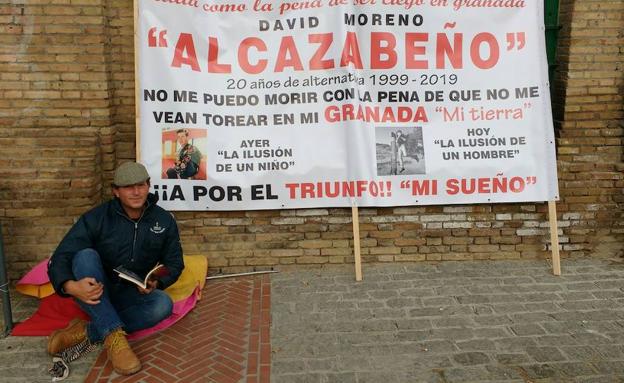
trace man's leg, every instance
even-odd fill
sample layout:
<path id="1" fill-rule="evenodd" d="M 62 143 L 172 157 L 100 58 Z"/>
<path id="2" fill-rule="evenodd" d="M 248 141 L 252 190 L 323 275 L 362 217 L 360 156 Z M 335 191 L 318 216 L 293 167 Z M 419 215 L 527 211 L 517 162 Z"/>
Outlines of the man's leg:
<path id="1" fill-rule="evenodd" d="M 116 328 L 120 328 L 122 324 L 114 308 L 110 303 L 109 296 L 110 285 L 103 271 L 99 255 L 94 249 L 85 249 L 76 253 L 72 261 L 72 269 L 75 275 L 78 280 L 86 277 L 92 277 L 105 285 L 101 303 L 97 305 L 90 305 L 76 299 L 80 307 L 92 317 L 92 323 L 76 318 L 64 329 L 54 331 L 50 336 L 48 340 L 47 351 L 52 355 L 57 354 L 88 339 L 93 344 L 101 342 L 108 333 Z"/>
<path id="2" fill-rule="evenodd" d="M 171 315 L 173 307 L 173 303 L 170 297 L 161 290 L 154 290 L 148 294 L 141 294 L 135 285 L 128 285 L 116 291 L 113 303 L 120 317 L 124 324 L 124 330 L 129 333 L 151 327 L 163 320 Z"/>
<path id="3" fill-rule="evenodd" d="M 91 277 L 104 284 L 103 293 L 98 304 L 92 305 L 77 300 L 78 304 L 91 317 L 91 321 L 87 326 L 87 336 L 92 343 L 103 341 L 114 370 L 118 373 L 124 375 L 129 375 L 141 370 L 141 364 L 129 345 L 122 330 L 123 323 L 111 299 L 118 287 L 110 283 L 103 268 L 99 254 L 94 249 L 85 249 L 77 253 L 74 257 L 72 267 L 74 275 L 77 280 L 87 277 Z"/>
<path id="4" fill-rule="evenodd" d="M 89 340 L 93 343 L 99 343 L 112 331 L 122 327 L 123 323 L 110 299 L 110 294 L 112 286 L 105 273 L 98 253 L 92 249 L 84 249 L 75 254 L 72 265 L 72 270 L 77 281 L 86 277 L 91 277 L 104 285 L 104 290 L 99 303 L 94 305 L 88 304 L 76 299 L 82 310 L 86 312 L 90 317 L 91 321 L 87 326 L 87 332 Z"/>
<path id="5" fill-rule="evenodd" d="M 405 170 L 404 169 L 404 159 L 406 155 L 406 150 L 404 146 L 402 144 L 399 148 L 398 154 L 399 156 L 399 166 L 401 171 Z"/>

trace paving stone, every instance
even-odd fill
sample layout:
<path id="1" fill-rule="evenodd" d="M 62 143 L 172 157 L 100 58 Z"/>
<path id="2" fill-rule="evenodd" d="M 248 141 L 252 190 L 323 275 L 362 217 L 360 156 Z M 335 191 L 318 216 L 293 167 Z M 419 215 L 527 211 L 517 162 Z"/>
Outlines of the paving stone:
<path id="1" fill-rule="evenodd" d="M 345 371 L 349 370 L 356 371 L 365 371 L 372 370 L 373 360 L 376 358 L 371 358 L 363 355 L 361 356 L 349 355 L 341 355 L 336 358 L 336 367 L 338 371 Z"/>
<path id="2" fill-rule="evenodd" d="M 413 329 L 428 329 L 432 327 L 432 320 L 420 318 L 416 319 L 409 319 L 397 318 L 395 321 L 398 330 Z"/>
<path id="3" fill-rule="evenodd" d="M 384 300 L 390 298 L 394 298 L 398 297 L 398 293 L 397 291 L 389 290 L 375 290 L 371 291 L 368 291 L 367 294 L 370 298 L 375 299 Z"/>
<path id="4" fill-rule="evenodd" d="M 526 302 L 550 302 L 554 301 L 558 299 L 558 295 L 553 293 L 534 293 L 530 294 L 518 294 L 518 298 L 523 301 Z"/>
<path id="5" fill-rule="evenodd" d="M 526 302 L 524 305 L 525 311 L 530 312 L 542 312 L 548 314 L 554 313 L 559 311 L 560 309 L 554 301 L 550 301 L 548 302 Z"/>
<path id="6" fill-rule="evenodd" d="M 474 331 L 475 338 L 479 338 L 480 339 L 484 338 L 489 339 L 504 338 L 510 336 L 511 334 L 506 327 L 500 326 L 495 327 L 483 327 L 475 328 Z"/>
<path id="7" fill-rule="evenodd" d="M 535 339 L 530 337 L 514 337 L 512 338 L 503 338 L 495 339 L 494 341 L 498 350 L 507 352 L 510 351 L 514 352 L 517 351 L 526 351 L 530 347 L 536 347 L 537 343 Z"/>
<path id="8" fill-rule="evenodd" d="M 431 329 L 431 339 L 450 339 L 456 342 L 463 340 L 471 339 L 474 337 L 472 329 L 468 328 L 446 328 L 442 329 Z"/>
<path id="9" fill-rule="evenodd" d="M 411 360 L 412 365 L 416 371 L 420 371 L 430 369 L 434 370 L 440 368 L 449 367 L 453 366 L 453 363 L 449 357 L 444 355 L 428 355 L 421 353 L 416 357 L 412 357 Z"/>
<path id="10" fill-rule="evenodd" d="M 528 355 L 530 356 L 538 362 L 549 362 L 566 360 L 566 358 L 557 348 L 553 347 L 528 347 L 527 350 Z"/>
<path id="11" fill-rule="evenodd" d="M 336 361 L 332 358 L 328 358 L 324 359 L 320 358 L 321 359 L 304 359 L 305 366 L 306 366 L 304 370 L 315 371 L 326 371 L 337 370 L 336 365 Z"/>
<path id="12" fill-rule="evenodd" d="M 370 310 L 373 318 L 401 318 L 406 317 L 406 309 L 392 308 L 378 308 Z"/>
<path id="13" fill-rule="evenodd" d="M 515 325 L 509 327 L 512 332 L 516 335 L 520 336 L 539 335 L 547 333 L 542 327 L 536 324 L 521 324 L 519 325 Z"/>
<path id="14" fill-rule="evenodd" d="M 416 330 L 414 331 L 399 331 L 396 336 L 398 341 L 406 341 L 417 342 L 426 340 L 431 339 L 432 335 L 431 330 L 427 330 L 421 331 Z"/>
<path id="15" fill-rule="evenodd" d="M 418 308 L 409 310 L 409 315 L 412 317 L 444 317 L 452 315 L 466 315 L 472 313 L 472 309 L 469 307 L 452 307 L 444 306 L 442 307 L 436 307 Z"/>
<path id="16" fill-rule="evenodd" d="M 530 361 L 528 356 L 524 353 L 502 353 L 504 354 L 499 354 L 495 356 L 495 360 L 499 363 L 505 365 L 516 365 L 528 363 Z"/>
<path id="17" fill-rule="evenodd" d="M 301 373 L 299 374 L 288 374 L 286 375 L 282 374 L 276 375 L 272 375 L 271 381 L 275 383 L 323 383 L 323 374 L 317 373 Z"/>
<path id="18" fill-rule="evenodd" d="M 482 352 L 465 352 L 452 355 L 453 360 L 461 365 L 467 366 L 474 365 L 486 364 L 490 362 L 488 355 Z"/>
<path id="19" fill-rule="evenodd" d="M 435 293 L 430 289 L 401 289 L 398 294 L 402 297 L 416 297 L 420 298 L 424 297 L 431 296 Z"/>
<path id="20" fill-rule="evenodd" d="M 578 376 L 586 376 L 595 374 L 596 372 L 595 368 L 590 363 L 586 362 L 569 362 L 567 363 L 562 363 L 552 364 L 553 368 L 559 370 L 561 374 L 569 377 L 574 378 Z"/>
<path id="21" fill-rule="evenodd" d="M 359 309 L 370 309 L 378 307 L 380 303 L 376 301 L 368 300 L 370 301 L 360 301 L 356 302 L 356 308 Z"/>
<path id="22" fill-rule="evenodd" d="M 324 374 L 322 377 L 322 383 L 357 383 L 356 373 L 350 372 L 345 373 L 336 373 Z"/>
<path id="23" fill-rule="evenodd" d="M 473 318 L 475 322 L 479 325 L 484 326 L 488 325 L 491 326 L 508 325 L 513 323 L 513 320 L 507 315 L 485 315 L 481 316 L 477 316 Z"/>
<path id="24" fill-rule="evenodd" d="M 599 360 L 601 361 L 596 361 L 592 363 L 596 370 L 600 373 L 612 375 L 616 375 L 624 377 L 624 364 L 620 361 L 611 361 Z"/>
<path id="25" fill-rule="evenodd" d="M 464 351 L 473 350 L 471 351 L 482 350 L 491 350 L 495 349 L 495 344 L 492 340 L 488 339 L 472 339 L 474 340 L 460 341 L 455 343 L 460 350 Z"/>
<path id="26" fill-rule="evenodd" d="M 518 313 L 509 315 L 514 323 L 530 323 L 547 322 L 555 320 L 552 315 L 541 312 L 528 312 L 526 313 Z"/>
<path id="27" fill-rule="evenodd" d="M 396 372 L 356 372 L 357 383 L 369 383 L 392 382 L 401 382 L 401 374 Z"/>
<path id="28" fill-rule="evenodd" d="M 497 314 L 506 314 L 513 313 L 526 312 L 527 310 L 524 304 L 520 303 L 499 303 L 492 305 L 493 311 Z"/>
<path id="29" fill-rule="evenodd" d="M 539 346 L 543 346 L 556 345 L 560 346 L 569 345 L 575 345 L 579 344 L 578 340 L 573 337 L 574 336 L 568 335 L 543 335 L 535 337 L 535 339 Z"/>
<path id="30" fill-rule="evenodd" d="M 574 380 L 575 383 L 621 383 L 624 381 L 621 377 L 605 375 L 595 375 L 597 376 L 585 377 L 579 377 L 575 379 Z"/>
<path id="31" fill-rule="evenodd" d="M 422 305 L 426 307 L 433 306 L 439 307 L 442 306 L 452 306 L 457 304 L 457 301 L 452 297 L 433 297 L 429 298 L 423 298 L 421 299 Z"/>
<path id="32" fill-rule="evenodd" d="M 394 299 L 389 299 L 385 301 L 385 305 L 390 308 L 409 308 L 413 307 L 420 306 L 420 300 L 417 301 L 416 299 L 412 298 L 392 298 Z"/>
<path id="33" fill-rule="evenodd" d="M 521 375 L 525 375 L 531 379 L 542 379 L 553 378 L 558 376 L 558 371 L 549 364 L 531 364 L 529 365 L 524 365 L 520 367 L 520 371 L 522 371 L 525 373 L 520 372 Z"/>
<path id="34" fill-rule="evenodd" d="M 484 295 L 468 295 L 464 296 L 460 296 L 456 297 L 459 303 L 464 304 L 486 303 L 487 303 L 491 302 L 492 296 Z"/>
<path id="35" fill-rule="evenodd" d="M 433 326 L 437 328 L 456 327 L 464 327 L 473 326 L 474 322 L 471 320 L 470 316 L 466 315 L 467 316 L 457 316 L 441 318 L 432 321 Z"/>
<path id="36" fill-rule="evenodd" d="M 414 287 L 414 284 L 409 282 L 410 281 L 393 281 L 395 282 L 390 282 L 384 283 L 381 287 L 382 289 L 389 290 L 393 290 L 397 291 L 399 290 L 408 289 Z M 429 294 L 425 291 L 421 290 L 421 292 L 418 296 L 423 296 L 423 294 Z"/>
<path id="37" fill-rule="evenodd" d="M 624 291 L 618 290 L 609 290 L 605 291 L 601 291 L 593 292 L 592 295 L 597 299 L 605 299 L 620 298 L 624 298 Z"/>
<path id="38" fill-rule="evenodd" d="M 489 373 L 490 377 L 489 376 L 490 381 L 501 381 L 518 380 L 523 378 L 519 371 L 515 368 L 509 366 L 499 365 L 494 365 L 490 364 L 485 366 L 486 371 Z"/>
<path id="39" fill-rule="evenodd" d="M 540 323 L 540 326 L 545 329 L 547 333 L 552 334 L 570 334 L 582 331 L 581 329 L 582 321 L 556 321 L 554 322 Z"/>
<path id="40" fill-rule="evenodd" d="M 489 380 L 493 377 L 491 373 L 484 368 L 480 366 L 481 367 L 473 367 L 451 368 L 444 370 L 444 375 L 446 382 L 451 383 L 462 383 L 480 381 L 485 381 Z"/>
<path id="41" fill-rule="evenodd" d="M 586 310 L 590 310 L 594 309 L 594 304 L 595 303 L 590 300 L 581 300 L 583 301 L 562 302 L 558 304 L 563 310 L 569 311 Z"/>
<path id="42" fill-rule="evenodd" d="M 454 296 L 463 295 L 467 294 L 467 288 L 462 286 L 442 286 L 434 288 L 434 294 L 438 296 Z"/>
<path id="43" fill-rule="evenodd" d="M 492 308 L 490 304 L 484 305 L 478 304 L 476 305 L 472 305 L 472 311 L 471 315 L 473 314 L 479 316 L 490 315 L 494 313 Z"/>
<path id="44" fill-rule="evenodd" d="M 590 360 L 588 361 L 597 360 L 601 360 L 602 356 L 595 347 L 587 346 L 583 345 L 581 346 L 561 346 L 560 348 L 565 355 L 567 355 L 568 359 L 576 361 L 585 360 Z"/>
<path id="45" fill-rule="evenodd" d="M 423 342 L 420 348 L 424 351 L 434 353 L 446 353 L 456 351 L 457 347 L 453 341 L 449 340 L 440 340 L 438 341 L 431 341 Z"/>
<path id="46" fill-rule="evenodd" d="M 569 301 L 590 300 L 595 298 L 595 293 L 584 291 L 580 291 L 576 292 L 560 292 L 557 294 L 559 297 L 561 301 Z"/>
<path id="47" fill-rule="evenodd" d="M 580 344 L 592 345 L 609 344 L 613 344 L 614 342 L 610 337 L 604 334 L 589 332 L 584 332 L 582 333 L 579 332 L 572 334 L 572 337 L 576 339 Z"/>
<path id="48" fill-rule="evenodd" d="M 624 345 L 621 344 L 617 345 L 597 345 L 593 347 L 603 358 L 608 359 L 624 359 Z"/>

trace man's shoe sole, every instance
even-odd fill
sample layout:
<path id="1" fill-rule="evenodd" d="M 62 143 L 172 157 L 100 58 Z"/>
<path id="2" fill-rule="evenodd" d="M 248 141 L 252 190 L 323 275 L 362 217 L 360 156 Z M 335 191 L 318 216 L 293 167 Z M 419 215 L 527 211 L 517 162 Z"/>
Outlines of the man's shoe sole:
<path id="1" fill-rule="evenodd" d="M 117 368 L 113 368 L 116 373 L 120 375 L 131 375 L 136 373 L 141 370 L 142 367 L 140 363 L 137 366 L 131 369 L 126 370 L 122 370 Z"/>

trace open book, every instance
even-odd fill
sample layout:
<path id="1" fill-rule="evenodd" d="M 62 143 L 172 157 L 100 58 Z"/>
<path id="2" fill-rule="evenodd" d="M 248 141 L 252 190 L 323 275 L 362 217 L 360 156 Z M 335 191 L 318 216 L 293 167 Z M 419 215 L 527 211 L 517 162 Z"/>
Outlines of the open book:
<path id="1" fill-rule="evenodd" d="M 117 273 L 120 278 L 127 280 L 145 289 L 149 287 L 147 283 L 153 275 L 155 277 L 160 275 L 165 269 L 163 264 L 158 264 L 153 268 L 143 277 L 134 272 L 129 270 L 122 266 L 119 266 L 113 269 Z M 156 273 L 160 270 L 161 272 Z"/>

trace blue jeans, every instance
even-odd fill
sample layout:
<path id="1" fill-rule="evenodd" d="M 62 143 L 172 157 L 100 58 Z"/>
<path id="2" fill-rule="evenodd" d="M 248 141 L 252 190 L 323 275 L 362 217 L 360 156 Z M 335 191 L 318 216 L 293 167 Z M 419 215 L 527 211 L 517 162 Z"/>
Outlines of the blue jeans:
<path id="1" fill-rule="evenodd" d="M 121 328 L 128 333 L 151 327 L 171 315 L 173 306 L 171 298 L 161 290 L 154 290 L 148 294 L 141 294 L 134 284 L 123 282 L 111 282 L 107 276 L 102 265 L 99 254 L 91 248 L 79 251 L 74 255 L 72 263 L 73 274 L 77 280 L 87 277 L 92 277 L 104 284 L 104 290 L 99 303 L 94 305 L 88 304 L 76 299 L 79 306 L 90 316 L 91 321 L 87 326 L 87 333 L 89 340 L 93 343 L 99 343 L 110 333 L 115 330 Z"/>

